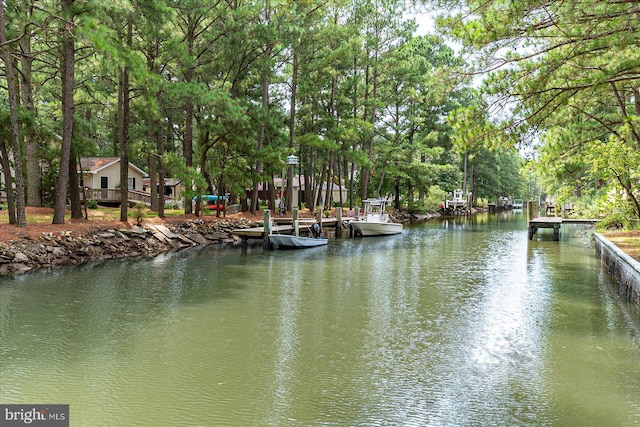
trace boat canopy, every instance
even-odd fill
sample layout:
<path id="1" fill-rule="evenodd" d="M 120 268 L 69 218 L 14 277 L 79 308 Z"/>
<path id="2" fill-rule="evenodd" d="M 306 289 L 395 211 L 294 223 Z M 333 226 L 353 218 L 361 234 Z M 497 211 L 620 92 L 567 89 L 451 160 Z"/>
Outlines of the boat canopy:
<path id="1" fill-rule="evenodd" d="M 209 195 L 204 195 L 200 196 L 201 200 L 210 202 L 214 202 L 220 200 L 225 201 L 227 198 L 227 196 Z M 197 200 L 198 196 L 194 196 L 193 199 L 194 201 Z"/>

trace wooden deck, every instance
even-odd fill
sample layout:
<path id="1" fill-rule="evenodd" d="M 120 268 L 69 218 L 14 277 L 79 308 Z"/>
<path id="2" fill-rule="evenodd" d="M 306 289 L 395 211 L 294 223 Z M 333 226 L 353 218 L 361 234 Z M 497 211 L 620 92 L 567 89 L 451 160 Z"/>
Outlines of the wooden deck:
<path id="1" fill-rule="evenodd" d="M 259 227 L 255 227 L 240 229 L 233 229 L 232 232 L 244 239 L 256 239 L 265 237 L 264 225 Z M 277 233 L 286 234 L 291 234 L 294 230 L 291 218 L 282 218 L 273 217 L 274 224 L 273 231 Z M 317 221 L 313 218 L 301 218 L 299 221 L 299 229 L 301 233 L 311 233 L 311 226 Z M 321 223 L 323 227 L 327 226 L 331 226 L 335 227 L 337 223 L 337 218 L 323 218 Z"/>
<path id="2" fill-rule="evenodd" d="M 560 230 L 563 220 L 561 217 L 540 217 L 529 220 L 528 225 L 528 236 L 530 241 L 536 233 L 538 229 L 543 228 L 552 228 L 554 236 L 553 240 L 557 241 L 559 240 Z"/>
<path id="3" fill-rule="evenodd" d="M 121 200 L 120 189 L 93 189 L 89 188 L 85 190 L 87 199 L 90 200 L 94 200 L 99 203 L 101 202 L 108 203 L 120 203 Z M 141 203 L 151 207 L 151 194 L 140 190 L 128 190 L 128 203 L 132 206 L 138 203 Z M 172 203 L 173 198 L 165 195 L 165 204 Z M 81 190 L 80 195 L 81 200 L 83 200 L 84 194 Z"/>
<path id="4" fill-rule="evenodd" d="M 528 237 L 531 241 L 539 228 L 546 228 L 553 229 L 553 240 L 559 241 L 561 224 L 594 224 L 600 220 L 594 219 L 572 219 L 557 217 L 539 217 L 528 221 Z"/>

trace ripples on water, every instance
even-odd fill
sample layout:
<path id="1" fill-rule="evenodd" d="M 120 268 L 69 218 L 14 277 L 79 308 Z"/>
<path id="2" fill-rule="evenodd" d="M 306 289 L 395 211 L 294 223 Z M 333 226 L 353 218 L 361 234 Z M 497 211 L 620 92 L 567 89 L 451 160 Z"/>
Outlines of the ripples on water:
<path id="1" fill-rule="evenodd" d="M 543 238 L 529 243 L 523 223 L 510 217 L 479 215 L 470 220 L 460 219 L 410 226 L 400 236 L 331 241 L 328 247 L 297 251 L 265 251 L 260 248 L 234 249 L 208 248 L 140 259 L 0 280 L 0 402 L 71 403 L 72 425 L 427 425 L 435 426 L 500 425 L 637 425 L 640 421 L 640 339 L 640 316 L 617 298 L 614 286 L 582 239 L 564 233 L 560 243 Z"/>

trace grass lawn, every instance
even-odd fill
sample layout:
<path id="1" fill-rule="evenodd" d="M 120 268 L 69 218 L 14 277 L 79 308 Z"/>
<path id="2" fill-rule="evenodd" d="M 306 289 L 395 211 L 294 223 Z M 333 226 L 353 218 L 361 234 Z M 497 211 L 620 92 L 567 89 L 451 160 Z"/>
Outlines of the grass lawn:
<path id="1" fill-rule="evenodd" d="M 627 254 L 633 258 L 640 262 L 640 230 L 635 230 L 633 231 L 627 231 L 605 232 L 602 233 L 605 237 Z"/>
<path id="2" fill-rule="evenodd" d="M 33 224 L 51 224 L 53 217 L 53 209 L 49 208 L 27 208 L 26 220 L 28 225 Z M 87 213 L 89 220 L 95 220 L 114 221 L 120 219 L 120 207 L 99 207 L 96 209 L 88 209 Z M 184 214 L 183 210 L 173 210 L 165 209 L 165 217 L 176 217 Z M 157 213 L 145 207 L 142 213 L 143 218 L 157 218 Z M 0 211 L 0 225 L 9 223 L 7 211 Z M 135 221 L 137 214 L 135 208 L 128 208 L 127 215 L 130 220 Z M 68 210 L 65 215 L 65 220 L 71 219 Z M 84 210 L 83 215 L 84 218 Z"/>

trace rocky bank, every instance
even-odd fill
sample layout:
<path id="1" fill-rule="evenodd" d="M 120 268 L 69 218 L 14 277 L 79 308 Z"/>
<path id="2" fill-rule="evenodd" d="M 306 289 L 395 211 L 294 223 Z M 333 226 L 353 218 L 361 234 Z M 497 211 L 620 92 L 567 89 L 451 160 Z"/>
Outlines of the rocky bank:
<path id="1" fill-rule="evenodd" d="M 9 242 L 0 242 L 0 275 L 20 274 L 31 270 L 96 262 L 112 259 L 135 256 L 150 256 L 173 250 L 201 245 L 222 244 L 238 244 L 241 240 L 231 230 L 259 226 L 255 221 L 240 218 L 209 222 L 205 222 L 199 219 L 191 219 L 179 225 L 163 224 L 145 224 L 131 228 L 109 229 L 83 235 L 77 235 L 70 231 L 54 233 L 44 233 L 37 239 L 26 239 Z"/>

